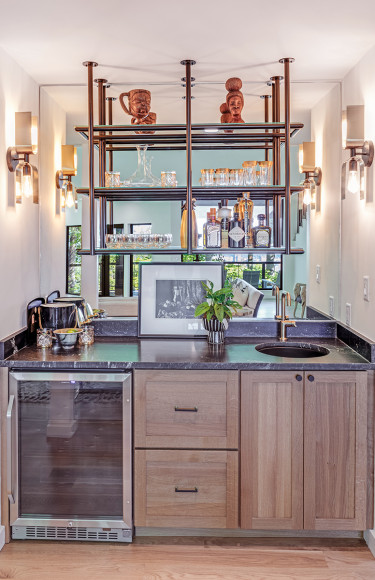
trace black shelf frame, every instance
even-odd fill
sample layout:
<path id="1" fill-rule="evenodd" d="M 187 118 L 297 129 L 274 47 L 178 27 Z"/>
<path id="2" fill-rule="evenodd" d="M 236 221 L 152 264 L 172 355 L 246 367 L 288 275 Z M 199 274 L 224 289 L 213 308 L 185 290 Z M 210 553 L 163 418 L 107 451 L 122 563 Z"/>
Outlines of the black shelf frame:
<path id="1" fill-rule="evenodd" d="M 278 61 L 284 65 L 284 86 L 285 121 L 280 123 L 280 81 L 283 77 L 272 77 L 272 123 L 268 119 L 268 99 L 265 99 L 265 123 L 221 124 L 191 124 L 191 68 L 195 61 L 187 60 L 180 62 L 185 67 L 186 105 L 186 124 L 136 125 L 112 125 L 112 99 L 108 98 L 108 124 L 106 124 L 106 81 L 98 79 L 99 124 L 94 126 L 93 101 L 93 72 L 94 62 L 85 62 L 88 72 L 88 125 L 74 127 L 89 143 L 89 188 L 78 188 L 77 193 L 90 196 L 90 248 L 79 251 L 81 255 L 115 254 L 145 254 L 145 249 L 112 250 L 105 247 L 105 234 L 107 230 L 107 203 L 109 207 L 109 223 L 113 225 L 113 201 L 160 201 L 173 200 L 186 202 L 186 207 L 192 209 L 193 197 L 198 200 L 235 199 L 244 191 L 250 191 L 252 200 L 265 200 L 267 216 L 269 212 L 269 204 L 272 199 L 274 212 L 273 223 L 273 248 L 248 248 L 238 249 L 238 253 L 256 253 L 301 254 L 304 250 L 291 248 L 290 231 L 290 200 L 293 193 L 301 191 L 302 187 L 292 187 L 290 183 L 290 140 L 304 125 L 290 122 L 290 84 L 289 65 L 295 59 L 285 58 Z M 171 189 L 163 188 L 104 188 L 108 152 L 109 156 L 108 168 L 113 171 L 113 152 L 134 150 L 140 144 L 153 146 L 153 150 L 186 150 L 186 186 Z M 273 187 L 196 187 L 192 185 L 192 150 L 225 150 L 232 149 L 261 149 L 265 151 L 265 158 L 269 159 L 269 149 L 273 151 Z M 189 210 L 187 216 L 187 248 L 148 249 L 147 253 L 166 254 L 235 253 L 237 249 L 221 250 L 194 249 L 192 243 L 192 216 Z M 100 240 L 97 248 L 95 226 L 95 198 L 100 201 Z M 94 186 L 94 147 L 99 150 L 99 187 Z M 285 148 L 285 185 L 280 185 L 280 152 L 283 144 Z"/>

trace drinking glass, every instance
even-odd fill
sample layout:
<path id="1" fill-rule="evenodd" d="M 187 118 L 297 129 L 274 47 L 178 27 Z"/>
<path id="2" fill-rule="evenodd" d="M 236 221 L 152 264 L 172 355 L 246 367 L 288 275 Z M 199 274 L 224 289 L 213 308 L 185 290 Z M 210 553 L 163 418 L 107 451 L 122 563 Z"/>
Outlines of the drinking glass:
<path id="1" fill-rule="evenodd" d="M 37 329 L 37 347 L 40 348 L 48 348 L 52 347 L 53 336 L 51 330 L 42 328 L 44 329 Z"/>
<path id="2" fill-rule="evenodd" d="M 177 186 L 176 173 L 175 171 L 161 171 L 161 187 L 175 187 Z"/>
<path id="3" fill-rule="evenodd" d="M 105 176 L 105 186 L 109 188 L 120 187 L 120 172 L 110 171 L 106 171 Z"/>

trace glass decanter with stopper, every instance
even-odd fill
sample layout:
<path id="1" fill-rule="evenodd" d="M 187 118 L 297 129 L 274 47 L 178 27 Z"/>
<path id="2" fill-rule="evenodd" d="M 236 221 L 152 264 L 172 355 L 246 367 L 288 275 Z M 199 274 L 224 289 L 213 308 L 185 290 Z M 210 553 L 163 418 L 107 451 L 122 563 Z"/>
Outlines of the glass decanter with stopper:
<path id="1" fill-rule="evenodd" d="M 147 159 L 146 155 L 148 147 L 147 145 L 136 145 L 137 149 L 138 163 L 136 171 L 125 181 L 126 187 L 160 187 L 161 183 L 159 179 L 152 175 L 151 168 L 151 159 Z"/>
<path id="2" fill-rule="evenodd" d="M 253 244 L 255 248 L 269 248 L 271 244 L 271 227 L 265 225 L 266 218 L 266 214 L 258 214 L 258 226 L 252 227 Z"/>

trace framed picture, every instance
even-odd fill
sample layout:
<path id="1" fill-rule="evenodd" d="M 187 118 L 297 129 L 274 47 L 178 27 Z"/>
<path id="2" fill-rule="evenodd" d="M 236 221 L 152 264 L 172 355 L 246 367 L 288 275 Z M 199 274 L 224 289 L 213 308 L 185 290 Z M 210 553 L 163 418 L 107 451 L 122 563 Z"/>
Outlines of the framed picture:
<path id="1" fill-rule="evenodd" d="M 185 263 L 169 263 L 140 264 L 138 328 L 138 337 L 153 337 L 157 336 L 172 337 L 188 337 L 207 336 L 203 326 L 202 320 L 194 317 L 195 306 L 204 301 L 205 291 L 201 282 L 213 281 L 215 291 L 222 287 L 224 272 L 223 265 L 219 262 Z"/>

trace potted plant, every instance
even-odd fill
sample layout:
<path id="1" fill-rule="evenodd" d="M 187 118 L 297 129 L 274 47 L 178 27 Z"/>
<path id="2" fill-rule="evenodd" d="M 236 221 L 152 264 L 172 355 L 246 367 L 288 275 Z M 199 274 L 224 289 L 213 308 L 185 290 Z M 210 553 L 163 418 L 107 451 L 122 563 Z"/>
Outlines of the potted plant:
<path id="1" fill-rule="evenodd" d="M 195 317 L 202 317 L 204 327 L 208 332 L 208 343 L 220 343 L 224 342 L 224 333 L 228 326 L 228 320 L 232 318 L 234 312 L 241 308 L 240 304 L 233 300 L 233 291 L 230 281 L 226 280 L 224 286 L 218 290 L 214 291 L 214 284 L 209 280 L 207 284 L 202 281 L 202 285 L 206 292 L 205 301 L 197 305 L 194 313 Z"/>

